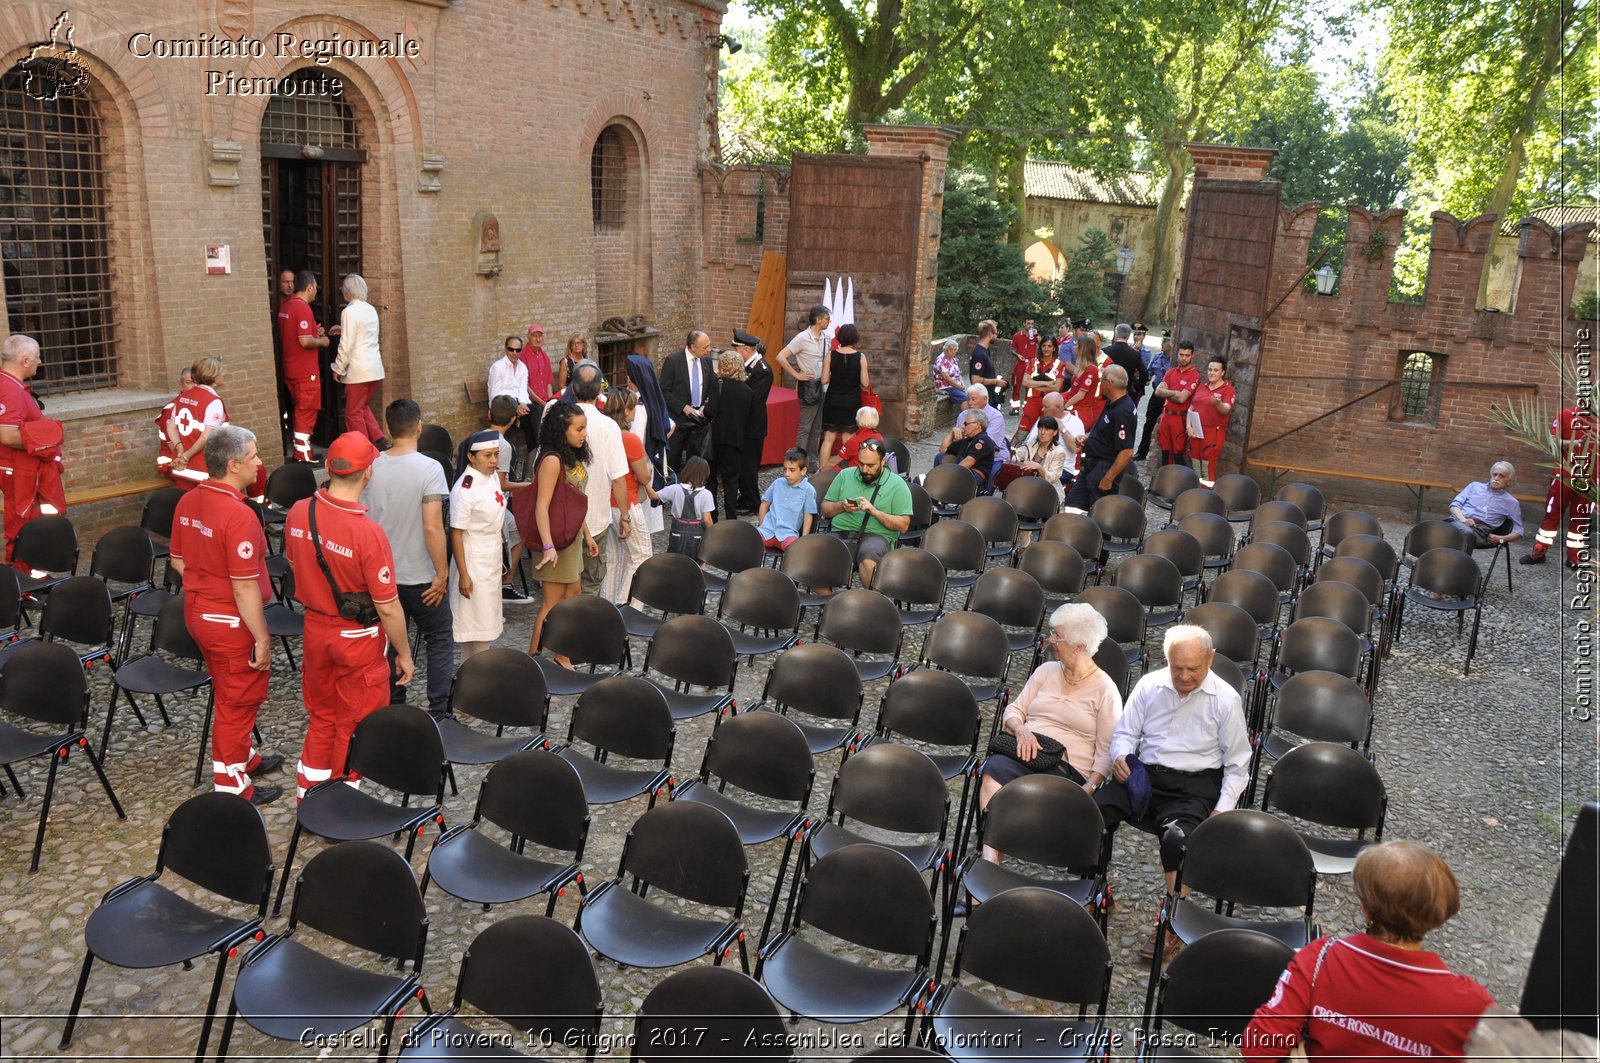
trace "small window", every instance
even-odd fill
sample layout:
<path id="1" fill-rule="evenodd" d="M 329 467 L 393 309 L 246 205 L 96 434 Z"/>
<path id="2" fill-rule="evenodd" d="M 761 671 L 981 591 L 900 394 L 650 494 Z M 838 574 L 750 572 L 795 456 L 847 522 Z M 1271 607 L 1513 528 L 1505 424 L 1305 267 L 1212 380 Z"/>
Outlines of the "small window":
<path id="1" fill-rule="evenodd" d="M 624 228 L 627 196 L 627 158 L 622 129 L 616 126 L 608 126 L 601 133 L 595 144 L 591 159 L 591 184 L 593 223 L 595 231 L 617 231 Z"/>
<path id="2" fill-rule="evenodd" d="M 1438 405 L 1438 383 L 1442 374 L 1444 358 L 1427 352 L 1416 351 L 1403 353 L 1400 358 L 1397 402 L 1392 405 L 1391 420 L 1432 423 L 1435 419 Z"/>

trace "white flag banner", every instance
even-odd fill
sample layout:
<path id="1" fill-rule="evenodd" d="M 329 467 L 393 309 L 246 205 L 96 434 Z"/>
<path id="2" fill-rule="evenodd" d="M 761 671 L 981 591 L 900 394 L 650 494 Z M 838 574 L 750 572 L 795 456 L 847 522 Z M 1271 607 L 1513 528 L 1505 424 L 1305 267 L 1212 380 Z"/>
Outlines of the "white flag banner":
<path id="1" fill-rule="evenodd" d="M 834 312 L 835 295 L 831 278 L 825 278 L 824 285 L 824 289 L 820 305 L 827 308 L 831 317 Z"/>
<path id="2" fill-rule="evenodd" d="M 853 277 L 844 279 L 847 285 L 846 294 L 840 297 L 840 303 L 839 312 L 837 316 L 839 324 L 854 324 L 854 300 Z"/>

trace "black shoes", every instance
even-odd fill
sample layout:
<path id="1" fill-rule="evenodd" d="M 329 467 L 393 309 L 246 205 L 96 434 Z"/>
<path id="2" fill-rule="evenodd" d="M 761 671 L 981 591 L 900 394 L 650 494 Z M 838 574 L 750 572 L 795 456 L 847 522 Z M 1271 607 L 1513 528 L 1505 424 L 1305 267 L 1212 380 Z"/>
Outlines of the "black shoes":
<path id="1" fill-rule="evenodd" d="M 283 794 L 282 786 L 258 784 L 254 786 L 250 801 L 253 805 L 260 806 L 268 804 L 278 799 Z"/>
<path id="2" fill-rule="evenodd" d="M 1530 553 L 1519 559 L 1519 564 L 1526 565 L 1537 565 L 1546 563 L 1546 553 Z"/>
<path id="3" fill-rule="evenodd" d="M 277 771 L 285 764 L 285 756 L 278 754 L 262 756 L 258 765 L 251 775 L 263 775 Z"/>

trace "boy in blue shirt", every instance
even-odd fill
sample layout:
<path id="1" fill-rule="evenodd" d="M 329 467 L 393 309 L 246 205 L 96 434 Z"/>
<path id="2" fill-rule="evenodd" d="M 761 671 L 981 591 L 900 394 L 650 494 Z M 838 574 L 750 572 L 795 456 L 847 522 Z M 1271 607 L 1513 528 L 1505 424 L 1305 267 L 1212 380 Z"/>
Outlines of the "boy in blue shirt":
<path id="1" fill-rule="evenodd" d="M 758 530 L 768 548 L 785 550 L 799 537 L 810 532 L 818 512 L 816 496 L 807 476 L 807 453 L 799 448 L 791 448 L 784 454 L 783 477 L 772 482 L 762 496 L 758 518 Z"/>

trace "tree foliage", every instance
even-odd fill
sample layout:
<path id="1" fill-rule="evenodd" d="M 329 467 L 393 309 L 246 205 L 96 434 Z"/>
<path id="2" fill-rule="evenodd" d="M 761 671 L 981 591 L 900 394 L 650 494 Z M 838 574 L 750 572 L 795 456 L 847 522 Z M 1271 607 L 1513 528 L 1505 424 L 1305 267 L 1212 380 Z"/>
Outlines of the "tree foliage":
<path id="1" fill-rule="evenodd" d="M 1105 281 L 1114 251 L 1112 241 L 1101 229 L 1091 228 L 1082 234 L 1078 247 L 1067 254 L 1067 266 L 1053 288 L 1051 302 L 1056 309 L 1074 319 L 1088 318 L 1097 322 L 1107 320 L 1112 314 L 1113 306 Z"/>
<path id="2" fill-rule="evenodd" d="M 1009 204 L 998 202 L 984 176 L 967 171 L 951 171 L 946 180 L 941 241 L 938 259 L 938 286 L 935 305 L 935 329 L 938 335 L 973 332 L 981 319 L 995 319 L 1004 328 L 1012 328 L 1028 317 L 1044 319 L 1050 302 L 1048 286 L 1032 279 L 1020 248 L 1005 240 L 1011 220 Z"/>
<path id="3" fill-rule="evenodd" d="M 1467 218 L 1486 211 L 1517 216 L 1538 205 L 1535 194 L 1570 199 L 1564 178 L 1554 175 L 1564 154 L 1592 144 L 1595 130 L 1597 0 L 1455 0 L 1445 18 L 1434 0 L 1388 0 L 1388 45 L 1382 56 L 1384 78 L 1392 90 L 1400 128 L 1411 140 L 1421 200 Z M 1583 197 L 1593 200 L 1595 173 L 1570 175 Z"/>

